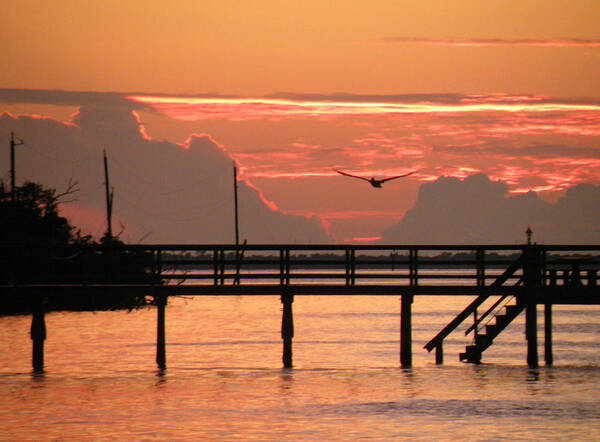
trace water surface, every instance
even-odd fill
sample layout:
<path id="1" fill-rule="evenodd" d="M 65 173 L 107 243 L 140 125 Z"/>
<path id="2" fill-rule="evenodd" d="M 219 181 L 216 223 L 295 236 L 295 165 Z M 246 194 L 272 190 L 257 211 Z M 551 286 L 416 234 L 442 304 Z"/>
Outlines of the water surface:
<path id="1" fill-rule="evenodd" d="M 27 440 L 136 439 L 140 440 L 255 439 L 267 440 L 366 439 L 478 440 L 517 439 L 600 439 L 600 309 L 596 307 L 554 306 L 554 367 L 527 368 L 523 318 L 518 318 L 484 354 L 484 364 L 477 366 L 458 362 L 458 354 L 471 339 L 463 334 L 466 325 L 445 340 L 445 365 L 437 366 L 422 346 L 471 301 L 469 297 L 417 297 L 413 309 L 413 369 L 399 369 L 399 297 L 295 297 L 294 369 L 281 369 L 281 303 L 277 296 L 261 297 L 208 297 L 171 300 L 167 308 L 167 371 L 160 373 L 155 364 L 156 311 L 152 309 L 112 312 L 47 314 L 46 369 L 44 375 L 31 374 L 30 316 L 0 317 L 0 398 L 0 440 Z M 539 314 L 540 360 L 543 364 L 543 315 Z"/>

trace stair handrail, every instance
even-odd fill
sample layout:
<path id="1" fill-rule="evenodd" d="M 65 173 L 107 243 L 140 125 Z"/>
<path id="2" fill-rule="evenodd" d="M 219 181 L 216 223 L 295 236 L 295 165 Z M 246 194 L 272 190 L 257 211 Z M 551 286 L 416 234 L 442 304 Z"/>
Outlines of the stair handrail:
<path id="1" fill-rule="evenodd" d="M 470 326 L 467 329 L 464 334 L 466 337 L 472 331 L 476 329 L 479 330 L 480 328 L 478 327 L 481 322 L 493 311 L 494 311 L 499 304 L 506 299 L 509 295 L 505 294 L 500 297 L 484 314 L 478 317 L 476 321 Z"/>
<path id="2" fill-rule="evenodd" d="M 478 317 L 476 321 L 465 331 L 465 336 L 475 329 L 478 331 L 487 325 L 495 317 L 497 312 L 510 302 L 516 296 L 512 295 L 506 294 L 500 297 L 485 313 Z M 479 326 L 489 314 L 494 313 L 482 326 Z M 520 278 L 514 286 L 518 286 L 522 284 L 524 278 Z M 503 304 L 500 306 L 501 302 Z"/>
<path id="3" fill-rule="evenodd" d="M 487 294 L 482 294 L 474 300 L 461 312 L 432 339 L 423 347 L 430 352 L 435 348 L 442 344 L 443 340 L 463 322 L 468 317 L 472 314 L 474 310 L 486 300 L 491 295 Z M 509 266 L 489 287 L 499 287 L 511 277 L 522 265 L 522 259 L 520 256 L 516 261 L 512 262 Z"/>

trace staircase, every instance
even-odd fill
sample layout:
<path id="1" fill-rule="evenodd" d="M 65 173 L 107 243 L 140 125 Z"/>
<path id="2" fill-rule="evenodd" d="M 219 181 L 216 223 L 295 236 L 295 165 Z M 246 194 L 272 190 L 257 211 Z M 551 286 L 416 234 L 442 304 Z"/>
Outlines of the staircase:
<path id="1" fill-rule="evenodd" d="M 503 313 L 495 315 L 495 323 L 485 325 L 485 333 L 475 335 L 475 344 L 466 346 L 466 350 L 464 353 L 460 353 L 459 357 L 461 361 L 465 361 L 471 363 L 480 363 L 482 354 L 485 350 L 493 344 L 494 338 L 500 334 L 525 308 L 525 305 L 514 304 L 504 305 Z"/>
<path id="2" fill-rule="evenodd" d="M 479 296 L 474 300 L 448 324 L 433 338 L 423 347 L 430 353 L 434 348 L 442 354 L 443 340 L 465 320 L 476 311 L 476 309 L 486 301 L 490 295 L 488 291 Z M 521 259 L 519 259 L 509 265 L 508 268 L 488 287 L 491 289 L 502 286 L 506 282 L 514 275 L 516 271 L 522 267 Z M 493 339 L 502 329 L 498 329 L 484 349 L 480 350 L 477 362 L 481 360 L 481 352 L 490 345 Z M 486 316 L 491 313 L 491 309 L 479 318 L 480 322 Z M 462 355 L 471 355 L 467 347 L 467 353 L 460 354 L 463 361 Z M 501 324 L 505 319 L 500 318 L 498 324 Z M 436 363 L 441 363 L 441 357 L 438 361 L 436 354 Z M 499 304 L 494 304 L 494 308 Z M 474 328 L 478 325 L 474 323 Z M 516 284 L 519 285 L 521 281 Z M 512 317 L 509 322 L 513 319 Z"/>

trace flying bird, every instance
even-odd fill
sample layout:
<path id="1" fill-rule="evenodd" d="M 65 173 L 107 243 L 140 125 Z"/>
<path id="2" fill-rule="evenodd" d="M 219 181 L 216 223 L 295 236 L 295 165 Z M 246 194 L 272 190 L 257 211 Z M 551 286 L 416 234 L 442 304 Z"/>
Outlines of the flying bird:
<path id="1" fill-rule="evenodd" d="M 369 182 L 373 187 L 377 188 L 381 188 L 384 182 L 411 175 L 417 171 L 412 171 L 408 173 L 396 176 L 380 179 L 370 178 L 370 179 L 340 171 L 336 169 L 332 169 L 336 172 L 342 175 L 360 179 Z"/>

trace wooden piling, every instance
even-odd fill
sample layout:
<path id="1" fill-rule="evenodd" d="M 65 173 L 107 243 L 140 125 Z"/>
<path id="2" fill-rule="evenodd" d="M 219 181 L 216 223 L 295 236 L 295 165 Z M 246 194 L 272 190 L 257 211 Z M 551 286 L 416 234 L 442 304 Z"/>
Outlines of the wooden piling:
<path id="1" fill-rule="evenodd" d="M 545 335 L 544 356 L 546 365 L 551 366 L 553 363 L 552 337 L 552 304 L 545 304 L 544 315 Z"/>
<path id="2" fill-rule="evenodd" d="M 32 365 L 34 372 L 42 372 L 44 368 L 44 341 L 46 337 L 45 313 L 41 299 L 33 313 L 30 334 L 32 342 Z"/>
<path id="3" fill-rule="evenodd" d="M 528 303 L 526 307 L 526 329 L 527 351 L 527 363 L 530 368 L 537 368 L 539 364 L 538 360 L 537 337 L 537 306 L 535 301 Z"/>
<path id="4" fill-rule="evenodd" d="M 537 303 L 538 295 L 542 287 L 542 278 L 543 274 L 542 269 L 541 249 L 537 246 L 528 245 L 524 247 L 522 256 L 523 264 L 523 276 L 525 292 L 524 297 L 517 301 L 525 304 L 526 318 L 525 332 L 527 343 L 527 362 L 530 368 L 535 368 L 539 366 L 537 343 Z"/>
<path id="5" fill-rule="evenodd" d="M 412 365 L 412 334 L 411 317 L 412 315 L 411 308 L 413 300 L 413 295 L 401 295 L 401 310 L 400 339 L 400 360 L 402 368 L 410 368 Z"/>
<path id="6" fill-rule="evenodd" d="M 292 340 L 294 336 L 293 316 L 292 305 L 294 298 L 293 292 L 285 289 L 281 295 L 281 301 L 283 306 L 281 333 L 283 341 L 283 357 L 282 357 L 284 368 L 292 368 Z"/>
<path id="7" fill-rule="evenodd" d="M 157 305 L 157 334 L 156 357 L 156 362 L 160 370 L 166 369 L 166 350 L 165 327 L 165 308 L 167 300 L 165 295 L 159 295 L 155 297 Z"/>
<path id="8" fill-rule="evenodd" d="M 441 343 L 436 347 L 435 358 L 436 364 L 439 365 L 443 364 L 443 343 Z"/>

